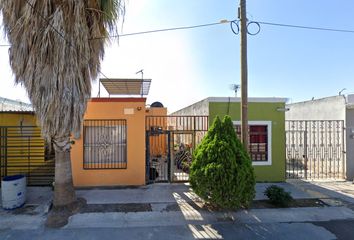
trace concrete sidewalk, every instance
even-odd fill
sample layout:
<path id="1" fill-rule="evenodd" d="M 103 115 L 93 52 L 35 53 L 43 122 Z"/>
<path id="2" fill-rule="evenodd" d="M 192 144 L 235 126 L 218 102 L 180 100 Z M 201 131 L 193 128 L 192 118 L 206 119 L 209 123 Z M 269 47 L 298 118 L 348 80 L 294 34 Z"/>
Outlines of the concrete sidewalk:
<path id="1" fill-rule="evenodd" d="M 140 204 L 147 203 L 151 204 L 172 203 L 176 203 L 182 197 L 188 202 L 200 202 L 199 198 L 193 192 L 188 183 L 160 183 L 137 187 L 113 188 L 108 189 L 100 188 L 80 189 L 76 190 L 77 196 L 86 199 L 88 204 L 122 204 L 135 203 Z M 277 183 L 256 183 L 256 195 L 254 200 L 264 200 L 268 198 L 264 195 L 265 189 L 271 185 L 276 185 L 281 187 L 290 192 L 294 199 L 308 199 L 312 198 L 321 199 L 335 199 L 350 204 L 354 204 L 354 185 L 352 182 L 340 181 L 316 181 L 288 180 L 287 182 Z M 27 191 L 26 206 L 35 206 L 39 207 L 38 211 L 43 213 L 47 211 L 51 202 L 53 191 L 48 187 L 28 187 Z M 0 210 L 0 214 L 6 211 Z M 1 205 L 1 196 L 0 198 L 0 207 Z M 16 212 L 22 212 L 18 210 Z"/>
<path id="2" fill-rule="evenodd" d="M 101 212 L 85 212 L 72 216 L 66 228 L 99 227 L 123 227 L 146 226 L 168 226 L 186 224 L 191 222 L 206 223 L 230 222 L 243 223 L 252 223 L 261 222 L 265 223 L 286 222 L 323 221 L 347 219 L 354 219 L 354 196 L 353 191 L 354 185 L 348 182 L 306 182 L 298 180 L 275 184 L 290 192 L 295 199 L 318 198 L 327 203 L 330 207 L 314 208 L 257 209 L 243 210 L 235 212 L 210 212 L 197 207 L 202 203 L 193 192 L 188 184 L 154 184 L 140 187 L 112 189 L 85 189 L 77 190 L 77 196 L 85 198 L 89 205 L 112 204 L 126 204 L 130 206 L 136 204 L 148 208 L 144 210 Z M 42 227 L 51 202 L 52 194 L 51 188 L 28 187 L 26 206 L 20 209 L 11 211 L 0 210 L 0 229 L 34 229 Z M 256 183 L 256 200 L 266 199 L 263 193 L 266 188 L 275 183 Z"/>
<path id="3" fill-rule="evenodd" d="M 354 222 L 354 205 L 353 184 L 348 182 L 317 182 L 290 181 L 275 184 L 290 192 L 295 199 L 313 198 L 320 199 L 329 204 L 325 207 L 318 207 L 255 209 L 232 211 L 212 211 L 200 208 L 201 201 L 191 190 L 188 184 L 156 184 L 134 188 L 104 189 L 83 189 L 77 190 L 77 195 L 86 199 L 89 206 L 97 206 L 96 211 L 83 211 L 70 217 L 69 222 L 66 226 L 60 229 L 50 229 L 43 227 L 53 194 L 51 188 L 43 188 L 29 187 L 27 193 L 27 201 L 25 207 L 11 211 L 0 210 L 0 239 L 76 239 L 181 239 L 233 239 L 237 238 L 254 239 L 334 239 L 344 232 L 337 226 L 352 226 Z M 272 183 L 257 183 L 255 200 L 267 199 L 262 192 Z M 348 227 L 345 237 L 354 234 Z M 122 205 L 125 206 L 122 211 L 118 208 Z"/>

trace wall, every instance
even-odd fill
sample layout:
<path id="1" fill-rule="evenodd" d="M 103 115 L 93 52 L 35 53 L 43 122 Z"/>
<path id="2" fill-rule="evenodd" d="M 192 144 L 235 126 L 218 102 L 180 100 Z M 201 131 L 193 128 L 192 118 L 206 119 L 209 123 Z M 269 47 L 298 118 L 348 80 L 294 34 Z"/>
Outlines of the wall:
<path id="1" fill-rule="evenodd" d="M 163 107 L 159 108 L 161 107 L 151 107 L 146 109 L 146 115 L 149 116 L 166 116 L 167 114 L 167 108 Z"/>
<path id="2" fill-rule="evenodd" d="M 169 115 L 176 115 L 193 116 L 200 115 L 207 116 L 209 115 L 208 100 L 209 99 L 205 99 L 203 100 L 198 102 L 187 107 L 172 113 L 172 114 Z"/>
<path id="3" fill-rule="evenodd" d="M 88 104 L 84 119 L 127 119 L 127 169 L 100 169 L 96 170 L 90 169 L 83 169 L 83 142 L 82 138 L 75 140 L 71 153 L 74 185 L 77 187 L 96 186 L 140 185 L 145 185 L 145 104 L 146 98 L 93 98 Z"/>
<path id="4" fill-rule="evenodd" d="M 254 166 L 256 176 L 256 180 L 262 182 L 262 181 L 273 182 L 285 181 L 285 164 L 286 160 L 285 149 L 285 116 L 284 111 L 277 111 L 278 108 L 284 109 L 286 99 L 267 98 L 249 99 L 248 114 L 249 121 L 272 121 L 272 150 L 272 164 L 269 166 Z M 217 115 L 222 118 L 226 115 L 230 115 L 233 121 L 240 121 L 240 102 L 239 98 L 231 98 L 229 103 L 227 98 L 210 98 L 209 111 L 210 111 L 209 120 L 211 123 Z"/>
<path id="5" fill-rule="evenodd" d="M 286 106 L 290 109 L 286 113 L 286 120 L 345 120 L 345 98 L 342 96 L 335 96 L 331 97 L 302 102 L 290 104 Z"/>
<path id="6" fill-rule="evenodd" d="M 354 95 L 347 95 L 347 100 L 343 95 L 324 98 L 315 100 L 296 103 L 287 105 L 289 110 L 286 114 L 286 120 L 343 120 L 346 128 L 346 135 L 345 142 L 346 148 L 345 161 L 346 179 L 351 181 L 354 177 L 354 140 L 351 136 L 351 129 L 354 129 Z"/>
<path id="7" fill-rule="evenodd" d="M 146 110 L 146 116 L 149 117 L 154 117 L 152 118 L 147 118 L 146 121 L 146 130 L 150 130 L 151 127 L 160 127 L 164 130 L 168 130 L 167 127 L 167 108 L 163 107 L 151 107 L 147 109 Z M 168 153 L 166 136 L 162 134 L 163 135 L 157 135 L 149 136 L 149 149 L 150 153 L 148 153 L 152 156 L 164 156 Z"/>
<path id="8" fill-rule="evenodd" d="M 17 111 L 19 112 L 0 112 L 0 126 L 36 126 L 36 118 L 33 112 L 23 112 Z"/>
<path id="9" fill-rule="evenodd" d="M 346 161 L 346 179 L 351 181 L 354 180 L 354 104 L 352 107 L 348 107 L 346 111 Z"/>

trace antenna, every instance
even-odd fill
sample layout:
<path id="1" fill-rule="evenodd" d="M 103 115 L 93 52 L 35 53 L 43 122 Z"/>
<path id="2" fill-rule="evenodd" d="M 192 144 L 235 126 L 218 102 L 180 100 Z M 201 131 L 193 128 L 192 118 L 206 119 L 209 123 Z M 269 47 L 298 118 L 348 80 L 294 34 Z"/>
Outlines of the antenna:
<path id="1" fill-rule="evenodd" d="M 232 89 L 235 93 L 235 97 L 237 97 L 237 93 L 240 88 L 240 85 L 238 84 L 232 84 L 230 85 L 231 91 Z"/>
<path id="2" fill-rule="evenodd" d="M 344 89 L 340 90 L 338 94 L 341 95 L 342 95 L 342 93 L 345 89 L 346 91 L 346 88 L 342 88 Z"/>
<path id="3" fill-rule="evenodd" d="M 142 70 L 136 72 L 136 74 L 141 73 L 142 79 L 143 80 L 144 79 L 143 76 L 144 72 L 143 74 L 144 69 L 140 69 Z"/>

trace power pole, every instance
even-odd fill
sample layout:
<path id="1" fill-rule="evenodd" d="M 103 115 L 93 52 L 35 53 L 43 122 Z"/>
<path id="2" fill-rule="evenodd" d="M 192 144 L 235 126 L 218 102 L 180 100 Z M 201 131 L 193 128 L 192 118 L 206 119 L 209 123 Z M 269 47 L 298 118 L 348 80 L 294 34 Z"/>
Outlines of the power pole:
<path id="1" fill-rule="evenodd" d="M 241 134 L 242 142 L 246 150 L 248 151 L 248 143 L 249 139 L 248 126 L 248 92 L 247 94 L 248 89 L 247 84 L 248 84 L 247 53 L 247 28 L 246 5 L 246 0 L 240 0 L 239 12 L 239 16 L 241 27 L 240 26 L 241 42 L 241 98 Z"/>

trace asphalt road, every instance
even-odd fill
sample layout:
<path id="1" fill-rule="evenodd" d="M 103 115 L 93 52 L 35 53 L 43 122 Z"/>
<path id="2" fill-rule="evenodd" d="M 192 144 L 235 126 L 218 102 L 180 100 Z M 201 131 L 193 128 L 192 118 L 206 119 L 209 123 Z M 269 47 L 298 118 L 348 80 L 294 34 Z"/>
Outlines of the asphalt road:
<path id="1" fill-rule="evenodd" d="M 332 220 L 334 221 L 319 222 L 315 222 L 312 224 L 326 228 L 329 231 L 336 235 L 337 239 L 342 240 L 350 240 L 354 239 L 354 220 Z"/>
<path id="2" fill-rule="evenodd" d="M 100 228 L 48 229 L 44 228 L 35 230 L 0 230 L 0 239 L 13 240 L 11 239 L 22 240 L 32 239 L 45 240 L 57 240 L 61 239 L 70 240 L 78 239 L 93 240 L 97 239 L 101 240 L 126 239 L 151 239 L 155 240 L 164 239 L 174 240 L 181 239 L 260 239 L 286 239 L 290 240 L 307 239 L 319 239 L 323 240 L 336 239 L 353 239 L 354 233 L 354 220 L 346 221 L 340 221 L 319 222 L 311 223 L 269 223 L 265 224 L 261 223 L 246 224 L 236 223 L 227 223 L 200 225 L 191 225 L 193 224 L 174 226 L 115 228 Z"/>

